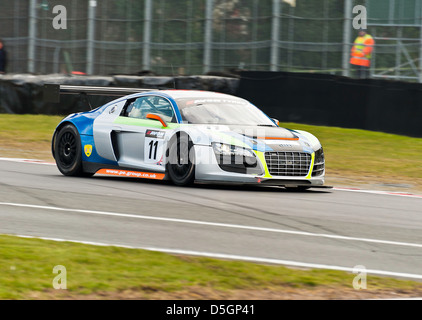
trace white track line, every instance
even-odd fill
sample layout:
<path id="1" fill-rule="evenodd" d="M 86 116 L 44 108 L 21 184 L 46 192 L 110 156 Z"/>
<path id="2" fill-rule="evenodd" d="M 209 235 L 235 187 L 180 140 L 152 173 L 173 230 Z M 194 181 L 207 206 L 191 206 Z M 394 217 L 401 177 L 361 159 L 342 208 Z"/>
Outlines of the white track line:
<path id="1" fill-rule="evenodd" d="M 398 196 L 403 197 L 418 198 L 422 199 L 422 195 L 408 193 L 406 192 L 394 192 L 390 191 L 372 190 L 367 190 L 356 188 L 336 187 L 334 187 L 333 190 L 341 191 L 356 192 L 373 194 Z"/>
<path id="2" fill-rule="evenodd" d="M 10 158 L 0 158 L 1 161 L 6 161 L 24 163 L 38 164 L 47 165 L 55 165 L 55 163 L 42 160 L 32 159 L 11 158 Z"/>
<path id="3" fill-rule="evenodd" d="M 99 246 L 110 246 L 126 248 L 161 252 L 171 254 L 175 254 L 197 256 L 221 259 L 244 261 L 249 262 L 269 264 L 282 265 L 294 267 L 298 267 L 312 269 L 321 269 L 341 271 L 356 273 L 356 269 L 347 267 L 329 265 L 308 263 L 277 259 L 265 258 L 218 253 L 185 250 L 153 247 L 136 247 L 132 246 L 118 245 L 94 242 L 62 239 L 56 238 L 41 237 L 22 235 L 9 235 L 24 238 L 39 239 L 52 241 L 76 243 Z M 368 274 L 384 276 L 405 278 L 422 280 L 422 275 L 416 274 L 405 273 L 371 269 L 366 269 L 364 270 L 360 269 L 359 272 L 365 271 Z"/>
<path id="4" fill-rule="evenodd" d="M 49 210 L 63 212 L 72 212 L 86 214 L 108 216 L 138 219 L 169 222 L 207 226 L 228 228 L 245 230 L 286 234 L 302 236 L 323 238 L 346 241 L 355 241 L 378 244 L 422 248 L 422 244 L 392 241 L 387 240 L 353 237 L 329 234 L 322 234 L 298 231 L 252 226 L 222 223 L 173 218 L 150 216 L 131 214 L 112 212 L 99 211 L 80 209 L 74 209 L 48 206 L 14 203 L 0 202 L 0 206 L 7 206 L 36 209 Z"/>

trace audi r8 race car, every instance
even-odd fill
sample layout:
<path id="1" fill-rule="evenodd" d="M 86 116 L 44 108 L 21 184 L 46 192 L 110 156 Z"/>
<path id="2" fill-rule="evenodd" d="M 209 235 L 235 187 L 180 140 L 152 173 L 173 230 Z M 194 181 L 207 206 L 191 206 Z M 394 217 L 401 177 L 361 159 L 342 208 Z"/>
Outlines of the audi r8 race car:
<path id="1" fill-rule="evenodd" d="M 246 184 L 275 185 L 300 189 L 323 186 L 325 171 L 324 152 L 319 140 L 308 132 L 280 128 L 277 121 L 269 117 L 248 101 L 232 95 L 205 91 L 185 90 L 140 90 L 140 92 L 123 96 L 91 111 L 71 114 L 61 121 L 55 130 L 52 140 L 52 152 L 58 168 L 65 176 L 90 176 L 96 174 L 102 174 L 163 180 L 170 180 L 177 185 L 186 185 L 195 182 L 222 182 Z"/>

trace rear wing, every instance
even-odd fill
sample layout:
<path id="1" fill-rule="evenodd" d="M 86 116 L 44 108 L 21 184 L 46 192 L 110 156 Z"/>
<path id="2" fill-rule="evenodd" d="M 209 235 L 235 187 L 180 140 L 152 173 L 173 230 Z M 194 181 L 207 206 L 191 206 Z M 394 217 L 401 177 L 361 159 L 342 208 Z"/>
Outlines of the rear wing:
<path id="1" fill-rule="evenodd" d="M 62 85 L 58 84 L 44 84 L 43 91 L 43 101 L 51 103 L 60 103 L 60 95 L 64 94 L 68 94 L 79 95 L 86 100 L 90 107 L 92 110 L 92 108 L 87 97 L 89 95 L 106 96 L 115 97 L 119 97 L 136 93 L 139 93 L 151 91 L 157 91 L 158 89 L 127 88 L 121 87 L 110 87 L 88 86 Z"/>

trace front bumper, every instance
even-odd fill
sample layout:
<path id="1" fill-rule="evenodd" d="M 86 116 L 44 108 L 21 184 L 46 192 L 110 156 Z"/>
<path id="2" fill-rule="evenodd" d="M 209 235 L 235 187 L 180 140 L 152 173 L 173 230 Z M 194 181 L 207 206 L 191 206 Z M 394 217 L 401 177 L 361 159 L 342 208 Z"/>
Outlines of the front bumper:
<path id="1" fill-rule="evenodd" d="M 253 170 L 253 173 L 239 173 L 222 170 L 218 163 L 213 150 L 210 146 L 195 145 L 195 161 L 196 165 L 195 170 L 195 180 L 199 182 L 223 182 L 239 184 L 253 184 L 264 185 L 287 186 L 305 186 L 309 187 L 318 186 L 322 186 L 324 183 L 325 170 L 317 176 L 312 176 L 315 160 L 315 153 L 311 154 L 311 162 L 308 171 L 305 176 L 279 176 L 271 175 L 268 168 L 264 153 L 256 151 L 255 152 L 258 162 L 258 167 Z"/>

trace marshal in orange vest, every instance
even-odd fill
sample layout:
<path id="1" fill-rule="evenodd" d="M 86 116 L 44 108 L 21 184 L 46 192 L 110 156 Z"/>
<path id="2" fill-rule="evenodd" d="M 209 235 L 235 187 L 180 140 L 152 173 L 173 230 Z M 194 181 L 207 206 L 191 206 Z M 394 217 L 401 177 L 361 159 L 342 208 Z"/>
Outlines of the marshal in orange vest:
<path id="1" fill-rule="evenodd" d="M 366 67 L 370 67 L 372 55 L 373 50 L 375 42 L 371 35 L 367 34 L 365 30 L 360 30 L 359 35 L 356 39 L 353 46 L 351 51 L 351 55 L 350 64 L 360 66 Z"/>

